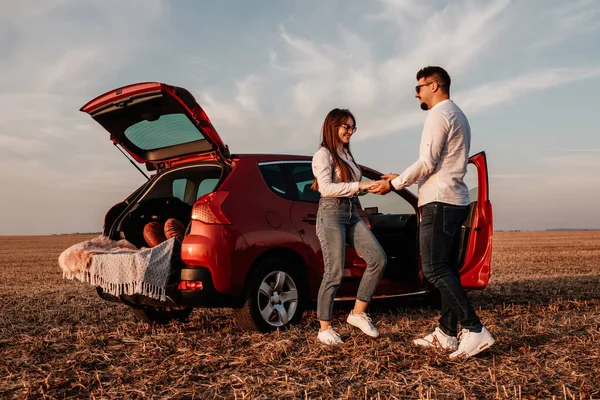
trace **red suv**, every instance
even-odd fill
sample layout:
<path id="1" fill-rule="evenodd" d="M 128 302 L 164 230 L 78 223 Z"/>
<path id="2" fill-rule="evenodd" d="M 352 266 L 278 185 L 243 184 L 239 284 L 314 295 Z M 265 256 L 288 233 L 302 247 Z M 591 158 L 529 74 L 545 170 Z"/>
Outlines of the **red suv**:
<path id="1" fill-rule="evenodd" d="M 109 210 L 104 220 L 104 234 L 113 239 L 125 238 L 139 247 L 148 246 L 144 239 L 143 228 L 149 222 L 176 218 L 187 226 L 187 231 L 173 262 L 173 274 L 167 290 L 168 302 L 161 302 L 141 296 L 112 296 L 97 289 L 102 298 L 130 305 L 138 317 L 150 322 L 165 323 L 174 319 L 185 320 L 194 307 L 231 307 L 241 328 L 263 331 L 285 328 L 299 321 L 305 308 L 314 305 L 323 272 L 322 254 L 315 230 L 319 194 L 310 189 L 313 178 L 310 156 L 259 154 L 231 154 L 203 110 L 188 90 L 160 83 L 138 83 L 103 94 L 81 108 L 107 130 L 113 143 L 126 151 L 132 159 L 155 173 L 126 199 Z M 368 194 L 360 197 L 361 215 L 386 251 L 389 263 L 374 298 L 405 296 L 430 293 L 432 289 L 421 273 L 418 246 L 419 213 L 416 196 L 407 189 L 383 196 Z M 463 229 L 460 252 L 462 284 L 469 289 L 485 289 L 490 276 L 492 229 L 492 208 L 488 196 L 486 156 L 482 151 L 470 158 L 467 182 L 471 188 L 471 211 Z M 365 265 L 364 261 L 348 246 L 343 284 L 336 294 L 338 300 L 353 299 Z M 364 179 L 379 179 L 381 173 L 363 166 Z"/>

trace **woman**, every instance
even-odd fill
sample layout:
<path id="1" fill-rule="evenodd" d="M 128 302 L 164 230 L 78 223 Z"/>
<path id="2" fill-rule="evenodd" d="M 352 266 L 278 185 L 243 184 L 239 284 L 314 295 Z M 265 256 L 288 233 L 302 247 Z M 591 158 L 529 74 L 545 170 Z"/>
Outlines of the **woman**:
<path id="1" fill-rule="evenodd" d="M 387 262 L 385 253 L 372 233 L 357 213 L 357 193 L 368 189 L 376 184 L 372 181 L 361 182 L 362 174 L 350 151 L 349 143 L 352 135 L 356 130 L 356 120 L 348 109 L 334 109 L 327 115 L 323 124 L 321 146 L 312 158 L 312 168 L 315 179 L 312 188 L 321 194 L 317 216 L 316 230 L 321 246 L 324 262 L 324 273 L 317 299 L 317 316 L 320 321 L 319 341 L 330 345 L 344 343 L 331 326 L 332 311 L 335 294 L 341 283 L 343 273 L 346 243 L 353 247 L 367 263 L 357 294 L 354 308 L 346 319 L 348 323 L 359 328 L 366 334 L 372 337 L 378 337 L 379 333 L 365 312 L 367 306 L 379 283 Z"/>

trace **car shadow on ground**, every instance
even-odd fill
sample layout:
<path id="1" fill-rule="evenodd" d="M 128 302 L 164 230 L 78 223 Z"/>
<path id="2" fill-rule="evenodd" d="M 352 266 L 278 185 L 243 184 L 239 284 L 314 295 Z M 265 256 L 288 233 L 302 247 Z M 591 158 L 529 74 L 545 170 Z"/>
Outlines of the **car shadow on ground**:
<path id="1" fill-rule="evenodd" d="M 477 308 L 490 309 L 500 305 L 515 305 L 532 304 L 547 305 L 557 301 L 589 301 L 600 300 L 600 275 L 583 275 L 581 276 L 574 276 L 550 278 L 540 278 L 500 282 L 491 282 L 488 288 L 482 291 L 474 290 L 469 292 L 469 296 Z M 382 299 L 374 299 L 370 308 L 370 313 L 389 313 L 391 308 L 404 308 L 408 310 L 425 306 L 436 308 L 434 296 L 424 295 Z M 339 309 L 348 310 L 352 309 L 354 301 L 347 301 L 335 306 Z"/>
<path id="2" fill-rule="evenodd" d="M 557 301 L 589 301 L 600 300 L 600 275 L 584 275 L 580 276 L 573 276 L 546 278 L 538 278 L 494 283 L 493 281 L 485 291 L 469 293 L 473 301 L 483 308 L 506 304 L 520 305 L 525 304 L 534 304 L 547 305 Z"/>

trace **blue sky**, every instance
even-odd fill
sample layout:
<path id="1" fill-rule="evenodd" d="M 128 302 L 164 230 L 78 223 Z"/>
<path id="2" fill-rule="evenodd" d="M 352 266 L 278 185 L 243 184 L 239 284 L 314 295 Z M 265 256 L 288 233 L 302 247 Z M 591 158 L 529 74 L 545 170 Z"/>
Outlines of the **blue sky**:
<path id="1" fill-rule="evenodd" d="M 597 120 L 597 97 L 600 92 L 600 2 L 595 0 L 551 1 L 467 0 L 427 1 L 387 0 L 369 1 L 264 1 L 90 1 L 86 0 L 4 1 L 0 1 L 0 183 L 0 234 L 37 234 L 100 231 L 105 212 L 139 186 L 144 179 L 112 145 L 103 129 L 78 110 L 89 99 L 117 87 L 140 81 L 160 81 L 188 88 L 204 108 L 232 152 L 290 153 L 313 154 L 319 144 L 319 128 L 327 112 L 334 107 L 348 107 L 356 114 L 358 128 L 352 144 L 357 161 L 384 172 L 400 172 L 417 158 L 421 126 L 426 116 L 414 98 L 415 72 L 425 65 L 443 65 L 453 78 L 452 97 L 470 119 L 472 130 L 472 154 L 484 149 L 488 156 L 491 196 L 497 229 L 600 228 L 600 138 Z"/>

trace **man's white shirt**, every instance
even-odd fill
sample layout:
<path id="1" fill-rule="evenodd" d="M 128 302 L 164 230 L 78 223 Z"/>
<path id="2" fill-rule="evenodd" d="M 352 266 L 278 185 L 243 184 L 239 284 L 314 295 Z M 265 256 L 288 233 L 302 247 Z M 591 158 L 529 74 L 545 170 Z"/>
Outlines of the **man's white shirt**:
<path id="1" fill-rule="evenodd" d="M 422 206 L 432 202 L 440 202 L 457 205 L 466 205 L 470 204 L 468 189 L 463 180 L 466 173 L 470 147 L 471 132 L 467 118 L 459 107 L 452 100 L 448 99 L 436 104 L 429 112 L 424 125 L 420 146 L 419 159 L 405 170 L 398 177 L 391 181 L 392 185 L 398 190 L 418 182 L 418 205 Z"/>

